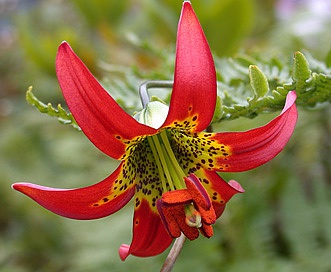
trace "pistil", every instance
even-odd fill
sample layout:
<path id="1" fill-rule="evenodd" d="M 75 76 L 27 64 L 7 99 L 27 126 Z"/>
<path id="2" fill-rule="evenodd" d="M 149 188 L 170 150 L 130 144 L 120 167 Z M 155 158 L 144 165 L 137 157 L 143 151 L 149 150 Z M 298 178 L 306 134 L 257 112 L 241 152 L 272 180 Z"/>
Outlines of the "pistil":
<path id="1" fill-rule="evenodd" d="M 184 207 L 185 212 L 185 222 L 188 226 L 193 227 L 200 228 L 202 225 L 201 219 L 201 215 L 195 208 L 193 204 L 189 204 Z"/>

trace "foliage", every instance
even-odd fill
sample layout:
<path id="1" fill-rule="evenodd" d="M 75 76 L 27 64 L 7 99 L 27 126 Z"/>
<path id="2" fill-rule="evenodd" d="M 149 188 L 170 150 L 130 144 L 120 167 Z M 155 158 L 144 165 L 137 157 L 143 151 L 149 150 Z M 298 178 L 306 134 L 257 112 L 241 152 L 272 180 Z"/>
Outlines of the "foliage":
<path id="1" fill-rule="evenodd" d="M 288 65 L 274 59 L 266 60 L 259 60 L 242 56 L 236 59 L 217 58 L 216 61 L 219 79 L 218 86 L 219 100 L 221 104 L 220 108 L 217 108 L 214 117 L 213 122 L 219 122 L 223 120 L 232 120 L 241 117 L 253 118 L 264 112 L 273 112 L 279 110 L 283 107 L 286 96 L 289 91 L 295 90 L 298 96 L 296 104 L 306 108 L 312 108 L 317 106 L 322 103 L 331 102 L 331 79 L 330 70 L 325 67 L 321 72 L 311 72 L 308 61 L 302 52 L 295 52 L 293 60 L 292 69 L 287 69 Z M 139 101 L 138 92 L 138 82 L 142 82 L 148 78 L 153 79 L 158 73 L 151 75 L 136 74 L 134 69 L 127 68 L 127 72 L 121 80 L 106 81 L 106 87 L 114 98 L 128 111 L 133 108 L 138 108 Z M 61 123 L 68 124 L 72 124 L 77 130 L 77 125 L 73 119 L 72 115 L 65 112 L 63 108 L 59 105 L 57 111 L 49 104 L 46 105 L 38 100 L 32 93 L 30 88 L 27 93 L 27 101 L 36 107 L 42 113 L 57 117 Z M 264 70 L 268 72 L 268 77 L 257 67 L 261 66 Z M 128 95 L 132 96 L 132 100 L 125 100 Z M 169 91 L 166 99 L 169 103 Z M 273 88 L 272 90 L 269 86 L 269 81 Z M 164 70 L 169 67 L 161 67 Z M 147 78 L 140 78 L 143 76 Z"/>
<path id="2" fill-rule="evenodd" d="M 26 98 L 27 102 L 34 106 L 41 112 L 53 117 L 57 117 L 60 123 L 65 124 L 71 124 L 76 130 L 80 131 L 80 129 L 73 117 L 71 113 L 67 113 L 59 103 L 56 110 L 49 102 L 47 105 L 39 101 L 32 92 L 32 87 L 30 87 L 27 92 L 26 94 Z"/>

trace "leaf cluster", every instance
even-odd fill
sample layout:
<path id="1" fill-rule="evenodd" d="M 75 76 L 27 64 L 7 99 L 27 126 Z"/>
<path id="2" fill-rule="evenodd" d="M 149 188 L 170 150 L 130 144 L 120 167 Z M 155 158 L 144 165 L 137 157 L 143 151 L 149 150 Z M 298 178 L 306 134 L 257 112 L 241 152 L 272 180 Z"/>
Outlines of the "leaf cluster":
<path id="1" fill-rule="evenodd" d="M 296 103 L 304 108 L 314 108 L 323 103 L 331 101 L 331 79 L 330 70 L 320 62 L 314 60 L 314 63 L 319 63 L 320 68 L 319 71 L 313 72 L 304 54 L 300 52 L 296 52 L 291 65 L 280 61 L 280 59 L 272 58 L 268 60 L 255 59 L 245 56 L 241 56 L 235 59 L 223 59 L 216 61 L 217 70 L 220 78 L 219 89 L 219 94 L 223 101 L 222 108 L 217 119 L 218 121 L 235 119 L 239 117 L 253 118 L 264 112 L 273 112 L 279 110 L 283 107 L 286 96 L 289 91 L 296 91 L 298 98 Z"/>
<path id="2" fill-rule="evenodd" d="M 225 120 L 232 120 L 240 117 L 253 118 L 262 113 L 278 111 L 282 109 L 287 93 L 292 90 L 296 91 L 298 98 L 296 104 L 304 108 L 314 108 L 331 101 L 331 78 L 330 69 L 322 62 L 315 60 L 309 55 L 314 66 L 310 67 L 307 59 L 303 53 L 296 52 L 291 64 L 287 63 L 276 58 L 265 60 L 244 55 L 233 58 L 215 58 L 218 80 L 218 100 L 213 123 Z M 150 72 L 141 72 L 136 67 L 126 68 L 108 65 L 104 63 L 102 67 L 111 72 L 115 72 L 115 76 L 103 80 L 103 85 L 124 109 L 131 113 L 140 108 L 140 99 L 138 95 L 138 86 L 148 79 L 168 79 L 173 76 L 156 71 Z M 42 113 L 55 117 L 63 124 L 71 124 L 75 129 L 80 130 L 71 113 L 67 113 L 59 104 L 56 110 L 50 103 L 46 104 L 38 100 L 30 88 L 27 92 L 27 101 Z M 173 68 L 167 54 L 157 53 L 160 57 L 166 60 L 160 69 L 171 74 Z M 159 91 L 157 95 L 169 103 L 170 91 Z M 146 44 L 142 43 L 138 45 L 146 47 Z"/>

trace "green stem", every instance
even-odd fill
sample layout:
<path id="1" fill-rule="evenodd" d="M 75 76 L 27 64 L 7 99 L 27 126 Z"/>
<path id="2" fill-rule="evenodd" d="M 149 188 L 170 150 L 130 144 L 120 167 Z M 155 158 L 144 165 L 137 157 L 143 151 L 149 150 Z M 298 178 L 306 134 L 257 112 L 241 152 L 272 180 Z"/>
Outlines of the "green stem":
<path id="1" fill-rule="evenodd" d="M 149 80 L 151 81 L 147 81 L 140 85 L 139 90 L 139 92 L 143 108 L 147 108 L 146 107 L 150 100 L 148 93 L 148 89 L 151 88 L 172 88 L 173 84 L 173 81 L 161 80 Z"/>

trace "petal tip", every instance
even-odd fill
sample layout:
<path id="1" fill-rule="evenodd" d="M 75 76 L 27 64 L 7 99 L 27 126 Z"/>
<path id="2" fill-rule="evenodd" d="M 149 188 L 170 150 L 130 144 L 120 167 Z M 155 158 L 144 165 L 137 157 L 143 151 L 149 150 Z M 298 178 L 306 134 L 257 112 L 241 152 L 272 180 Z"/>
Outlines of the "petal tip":
<path id="1" fill-rule="evenodd" d="M 245 191 L 241 185 L 236 181 L 234 180 L 230 180 L 228 183 L 231 187 L 235 189 L 238 193 L 244 193 Z"/>
<path id="2" fill-rule="evenodd" d="M 288 91 L 288 95 L 287 93 L 285 104 L 283 109 L 281 113 L 282 114 L 288 110 L 289 108 L 293 106 L 297 98 L 297 95 L 295 91 L 294 90 L 289 92 Z"/>
<path id="3" fill-rule="evenodd" d="M 11 188 L 14 190 L 22 192 L 24 189 L 25 188 L 29 186 L 29 183 L 21 182 L 17 182 L 19 183 L 15 183 L 11 185 Z"/>
<path id="4" fill-rule="evenodd" d="M 64 48 L 71 48 L 68 42 L 66 41 L 62 41 L 59 46 L 59 49 Z"/>
<path id="5" fill-rule="evenodd" d="M 122 244 L 120 247 L 118 253 L 119 251 L 119 255 L 122 261 L 126 261 L 125 260 L 128 256 L 129 254 L 130 246 L 126 244 Z"/>
<path id="6" fill-rule="evenodd" d="M 17 190 L 18 183 L 15 183 L 11 185 L 11 187 L 13 190 Z"/>
<path id="7" fill-rule="evenodd" d="M 287 95 L 287 99 L 290 100 L 291 103 L 293 104 L 297 97 L 296 91 L 294 90 L 290 91 Z"/>

